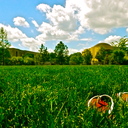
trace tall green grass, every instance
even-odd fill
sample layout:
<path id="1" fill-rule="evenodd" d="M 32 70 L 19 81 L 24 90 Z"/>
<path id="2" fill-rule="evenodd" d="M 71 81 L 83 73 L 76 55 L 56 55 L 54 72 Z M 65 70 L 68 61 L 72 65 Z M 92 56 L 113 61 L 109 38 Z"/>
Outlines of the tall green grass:
<path id="1" fill-rule="evenodd" d="M 11 66 L 0 67 L 0 127 L 5 128 L 18 128 L 22 127 L 43 128 L 118 128 L 124 128 L 128 127 L 128 104 L 121 101 L 116 97 L 116 93 L 125 91 L 126 93 L 128 90 L 128 66 Z M 92 109 L 88 109 L 87 104 L 88 100 L 93 96 L 101 94 L 106 94 L 111 95 L 113 99 L 115 104 L 114 109 L 110 115 L 98 113 L 97 111 Z"/>

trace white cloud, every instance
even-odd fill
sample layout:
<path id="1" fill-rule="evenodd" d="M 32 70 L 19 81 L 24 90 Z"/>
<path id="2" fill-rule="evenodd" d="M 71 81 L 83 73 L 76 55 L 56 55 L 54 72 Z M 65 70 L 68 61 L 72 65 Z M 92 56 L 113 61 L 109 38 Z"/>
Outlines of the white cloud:
<path id="1" fill-rule="evenodd" d="M 70 55 L 74 53 L 81 52 L 81 54 L 83 50 L 87 48 L 86 47 L 79 50 L 77 49 L 68 48 L 69 52 L 69 56 Z"/>
<path id="2" fill-rule="evenodd" d="M 78 36 L 82 34 L 87 30 L 92 30 L 97 33 L 101 34 L 105 34 L 111 31 L 113 28 L 126 27 L 128 26 L 127 22 L 128 16 L 128 11 L 127 7 L 128 1 L 124 0 L 120 1 L 120 0 L 115 1 L 107 0 L 81 0 L 77 1 L 71 0 L 66 0 L 65 8 L 59 5 L 55 5 L 51 8 L 50 6 L 45 4 L 41 4 L 37 6 L 37 9 L 45 13 L 48 20 L 47 24 L 44 22 L 38 27 L 38 31 L 42 33 L 36 38 L 42 38 L 42 40 L 54 40 L 59 39 L 72 41 L 70 40 L 80 40 L 80 36 Z"/>
<path id="3" fill-rule="evenodd" d="M 56 27 L 44 22 L 43 22 L 41 26 L 39 27 L 38 31 L 43 33 L 38 36 L 37 35 L 37 39 L 46 40 L 55 40 L 55 39 L 59 40 L 62 39 L 60 40 L 65 39 L 69 36 L 69 34 L 62 30 L 58 30 Z"/>
<path id="4" fill-rule="evenodd" d="M 66 0 L 66 6 L 65 7 L 69 10 L 75 11 L 74 12 L 75 14 L 79 14 L 79 11 L 84 11 L 82 12 L 86 13 L 90 11 L 90 9 L 85 2 L 85 0 Z"/>
<path id="5" fill-rule="evenodd" d="M 126 32 L 128 32 L 128 28 L 127 27 Z"/>
<path id="6" fill-rule="evenodd" d="M 85 31 L 83 27 L 82 26 L 78 26 L 80 27 L 73 33 L 77 35 L 84 33 Z"/>
<path id="7" fill-rule="evenodd" d="M 3 27 L 7 32 L 8 39 L 9 41 L 16 42 L 20 40 L 21 39 L 27 38 L 27 37 L 22 31 L 15 27 L 16 28 L 11 27 L 10 25 L 6 26 L 7 25 L 0 24 L 0 27 Z"/>
<path id="8" fill-rule="evenodd" d="M 79 39 L 82 41 L 92 41 L 92 38 L 81 38 L 83 39 Z"/>
<path id="9" fill-rule="evenodd" d="M 38 47 L 41 45 L 42 41 L 43 40 L 40 40 L 32 38 L 27 37 L 22 31 L 17 28 L 14 28 L 9 25 L 8 26 L 1 24 L 0 25 L 0 29 L 2 27 L 6 30 L 8 37 L 8 41 L 11 42 L 9 41 L 14 42 L 21 42 L 21 45 L 25 47 L 29 48 L 29 50 L 33 51 L 37 51 Z"/>
<path id="10" fill-rule="evenodd" d="M 39 47 L 42 42 L 40 42 L 40 41 L 33 38 L 24 38 L 26 39 L 21 39 L 22 45 L 25 47 L 29 48 L 30 51 L 34 51 L 37 52 L 39 48 Z"/>
<path id="11" fill-rule="evenodd" d="M 49 53 L 54 52 L 54 50 L 49 48 L 47 49 Z"/>
<path id="12" fill-rule="evenodd" d="M 77 23 L 78 22 L 77 18 L 72 10 L 65 8 L 59 5 L 54 5 L 53 8 L 49 7 L 49 5 L 46 5 L 42 4 L 37 6 L 37 9 L 41 10 L 46 13 L 46 16 L 49 21 L 49 23 L 47 23 L 43 22 L 38 28 L 38 31 L 42 33 L 36 38 L 39 38 L 43 40 L 61 40 L 59 39 L 64 40 L 78 40 L 78 35 L 82 33 L 83 33 L 84 29 L 85 28 L 80 27 Z M 45 10 L 47 10 L 48 8 L 48 11 Z M 42 10 L 43 8 L 44 10 Z"/>
<path id="13" fill-rule="evenodd" d="M 50 11 L 51 9 L 51 7 L 49 5 L 45 4 L 39 4 L 36 8 L 42 12 L 46 12 L 45 13 Z"/>
<path id="14" fill-rule="evenodd" d="M 29 25 L 27 21 L 22 17 L 17 17 L 13 19 L 14 25 L 17 26 L 29 27 Z"/>
<path id="15" fill-rule="evenodd" d="M 51 21 L 53 25 L 57 27 L 57 29 L 58 29 L 69 32 L 76 30 L 77 26 L 77 20 L 75 16 L 72 11 L 69 10 L 59 5 L 54 5 L 51 12 L 50 12 L 46 14 L 47 18 Z"/>
<path id="16" fill-rule="evenodd" d="M 83 39 L 79 39 L 79 35 L 83 33 L 84 33 L 84 28 L 80 26 L 78 29 L 71 33 L 70 33 L 68 38 L 66 39 L 69 41 L 73 41 L 74 39 L 74 41 L 78 40 L 82 40 Z"/>
<path id="17" fill-rule="evenodd" d="M 67 0 L 66 3 L 66 7 L 71 8 L 77 11 L 78 19 L 79 20 L 81 25 L 87 29 L 90 29 L 96 32 L 97 33 L 101 34 L 105 34 L 109 32 L 112 28 L 127 27 L 128 25 L 127 23 L 128 19 L 128 8 L 127 10 L 128 1 L 126 0 L 115 0 L 117 1 L 111 0 L 81 0 L 77 1 L 71 0 Z"/>
<path id="18" fill-rule="evenodd" d="M 81 40 L 77 38 L 80 38 L 77 36 L 83 32 L 83 28 L 81 27 L 79 27 L 76 31 L 72 32 L 68 32 L 63 30 L 64 29 L 59 29 L 55 26 L 51 25 L 48 23 L 43 22 L 39 28 L 38 27 L 38 31 L 42 33 L 43 34 L 38 35 L 37 37 L 38 41 L 39 39 L 44 41 L 51 40 L 65 40 L 69 41 L 78 40 Z"/>
<path id="19" fill-rule="evenodd" d="M 54 5 L 52 9 L 49 5 L 45 4 L 41 4 L 37 6 L 37 9 L 41 11 L 46 13 L 46 16 L 50 23 L 50 25 L 51 23 L 54 28 L 55 26 L 57 30 L 58 29 L 69 32 L 76 30 L 77 26 L 77 20 L 75 16 L 72 11 L 72 10 L 67 9 L 59 5 Z"/>
<path id="20" fill-rule="evenodd" d="M 69 32 L 62 29 L 58 29 L 58 27 L 50 24 L 48 23 L 43 22 L 39 27 L 37 30 L 42 33 L 42 35 L 41 33 L 38 37 L 37 35 L 37 38 L 41 38 L 40 39 L 45 41 L 48 40 L 65 40 L 69 41 L 78 40 L 82 40 L 80 39 L 79 38 L 79 34 L 81 34 L 85 31 L 84 30 L 81 26 L 77 29 L 72 32 Z"/>
<path id="21" fill-rule="evenodd" d="M 34 25 L 34 26 L 38 28 L 39 27 L 38 23 L 34 20 L 32 20 L 32 22 Z"/>
<path id="22" fill-rule="evenodd" d="M 76 49 L 68 48 L 69 52 L 69 54 L 74 54 L 72 53 L 80 52 L 80 51 Z"/>
<path id="23" fill-rule="evenodd" d="M 103 43 L 102 42 L 106 43 L 111 44 L 111 42 L 119 41 L 121 38 L 121 36 L 115 36 L 117 35 L 112 36 L 112 35 L 108 37 L 104 40 L 103 41 L 99 41 L 99 43 Z"/>

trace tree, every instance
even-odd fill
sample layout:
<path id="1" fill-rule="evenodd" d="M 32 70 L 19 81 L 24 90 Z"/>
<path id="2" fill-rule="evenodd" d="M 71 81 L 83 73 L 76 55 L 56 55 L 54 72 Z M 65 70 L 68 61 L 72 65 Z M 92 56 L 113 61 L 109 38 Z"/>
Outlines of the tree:
<path id="1" fill-rule="evenodd" d="M 0 29 L 0 64 L 5 65 L 7 60 L 8 60 L 9 57 L 10 59 L 10 54 L 8 50 L 8 49 L 10 45 L 10 44 L 7 39 L 7 33 L 4 29 L 3 27 L 1 28 Z"/>
<path id="2" fill-rule="evenodd" d="M 115 64 L 127 64 L 128 62 L 127 57 L 128 59 L 128 39 L 126 36 L 121 38 L 120 39 L 119 41 L 111 42 L 110 44 L 116 48 L 113 50 L 113 52 L 110 57 L 110 63 Z"/>
<path id="3" fill-rule="evenodd" d="M 91 51 L 89 49 L 85 49 L 82 53 L 83 59 L 83 64 L 90 65 L 91 64 L 92 56 Z"/>
<path id="4" fill-rule="evenodd" d="M 40 58 L 40 62 L 43 64 L 47 61 L 49 60 L 49 54 L 47 50 L 47 46 L 45 49 L 45 47 L 42 43 L 41 46 L 41 47 L 39 51 L 40 55 L 39 53 Z"/>
<path id="5" fill-rule="evenodd" d="M 56 54 L 52 52 L 50 53 L 49 54 L 49 60 L 52 65 L 56 64 Z"/>
<path id="6" fill-rule="evenodd" d="M 69 64 L 73 65 L 77 65 L 82 64 L 83 60 L 82 55 L 80 52 L 75 53 L 70 55 Z"/>
<path id="7" fill-rule="evenodd" d="M 126 52 L 127 54 L 128 52 L 128 38 L 126 37 L 122 37 L 119 41 L 111 42 L 110 44 L 115 47 Z"/>
<path id="8" fill-rule="evenodd" d="M 68 52 L 68 47 L 65 45 L 64 44 L 62 41 L 60 41 L 55 48 L 54 52 L 55 52 L 57 60 L 57 63 L 60 64 L 64 64 L 65 62 L 65 60 L 68 55 L 69 51 Z"/>
<path id="9" fill-rule="evenodd" d="M 40 65 L 40 54 L 35 54 L 34 57 L 34 61 L 35 65 Z"/>
<path id="10" fill-rule="evenodd" d="M 111 64 L 109 63 L 110 61 L 110 57 L 113 51 L 111 49 L 107 49 L 106 52 L 105 59 L 104 57 L 104 62 L 102 63 L 107 64 Z"/>
<path id="11" fill-rule="evenodd" d="M 67 65 L 69 65 L 69 56 L 67 55 L 66 54 L 64 64 Z"/>
<path id="12" fill-rule="evenodd" d="M 125 54 L 123 50 L 114 50 L 111 55 L 110 58 L 110 64 L 123 64 Z"/>
<path id="13" fill-rule="evenodd" d="M 34 54 L 32 53 L 27 53 L 21 57 L 23 57 L 23 58 L 27 57 L 32 58 L 34 58 Z"/>
<path id="14" fill-rule="evenodd" d="M 104 47 L 101 47 L 99 51 L 97 53 L 95 58 L 99 60 L 98 61 L 102 64 L 104 64 L 104 62 L 106 55 L 106 49 L 105 51 Z"/>

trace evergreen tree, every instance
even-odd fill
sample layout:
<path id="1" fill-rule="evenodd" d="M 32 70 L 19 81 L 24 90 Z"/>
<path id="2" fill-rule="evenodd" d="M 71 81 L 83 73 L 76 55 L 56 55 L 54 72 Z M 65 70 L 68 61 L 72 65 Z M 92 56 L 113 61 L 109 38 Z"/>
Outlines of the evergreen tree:
<path id="1" fill-rule="evenodd" d="M 49 54 L 47 50 L 47 46 L 45 49 L 45 47 L 42 43 L 39 51 L 40 55 L 39 53 L 40 62 L 43 64 L 47 61 L 49 60 Z"/>
<path id="2" fill-rule="evenodd" d="M 4 65 L 8 63 L 10 57 L 10 53 L 9 53 L 8 49 L 10 45 L 10 43 L 8 41 L 7 37 L 7 33 L 4 29 L 3 27 L 1 28 L 0 29 L 0 64 Z"/>

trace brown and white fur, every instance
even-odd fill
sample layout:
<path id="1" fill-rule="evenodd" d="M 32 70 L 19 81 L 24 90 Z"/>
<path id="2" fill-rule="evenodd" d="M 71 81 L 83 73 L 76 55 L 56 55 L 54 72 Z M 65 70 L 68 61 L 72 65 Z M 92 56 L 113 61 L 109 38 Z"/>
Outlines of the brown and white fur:
<path id="1" fill-rule="evenodd" d="M 118 97 L 122 100 L 126 102 L 128 102 L 128 92 L 119 92 L 118 94 L 117 92 L 117 97 Z"/>

